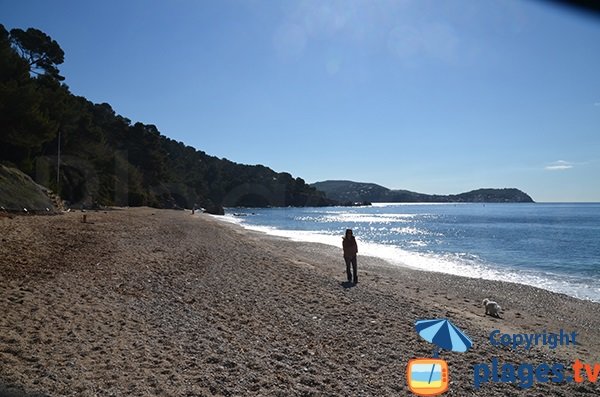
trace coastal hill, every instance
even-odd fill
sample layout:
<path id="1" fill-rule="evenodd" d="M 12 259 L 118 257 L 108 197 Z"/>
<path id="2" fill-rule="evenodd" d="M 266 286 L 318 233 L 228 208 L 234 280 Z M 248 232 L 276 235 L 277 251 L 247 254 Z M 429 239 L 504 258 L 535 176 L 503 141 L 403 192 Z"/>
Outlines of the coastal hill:
<path id="1" fill-rule="evenodd" d="M 377 184 L 356 182 L 344 180 L 329 180 L 310 184 L 312 186 L 321 191 L 325 192 L 327 198 L 342 202 L 504 202 L 527 203 L 534 202 L 532 198 L 527 194 L 516 188 L 490 189 L 479 189 L 455 195 L 433 195 L 413 192 L 406 190 L 392 190 Z"/>
<path id="2" fill-rule="evenodd" d="M 74 95 L 64 83 L 58 67 L 64 60 L 64 53 L 57 42 L 38 29 L 12 29 L 8 31 L 0 23 L 0 132 L 0 163 L 23 172 L 40 185 L 55 192 L 72 207 L 112 206 L 149 206 L 163 208 L 180 208 L 203 207 L 214 213 L 223 213 L 223 206 L 320 206 L 335 204 L 302 179 L 285 172 L 277 172 L 263 165 L 246 165 L 215 157 L 163 135 L 155 125 L 132 121 L 116 113 L 108 103 L 95 104 L 83 97 Z M 26 207 L 26 197 L 12 196 L 15 201 L 6 204 L 18 208 Z M 39 202 L 35 210 L 44 211 L 48 202 Z"/>

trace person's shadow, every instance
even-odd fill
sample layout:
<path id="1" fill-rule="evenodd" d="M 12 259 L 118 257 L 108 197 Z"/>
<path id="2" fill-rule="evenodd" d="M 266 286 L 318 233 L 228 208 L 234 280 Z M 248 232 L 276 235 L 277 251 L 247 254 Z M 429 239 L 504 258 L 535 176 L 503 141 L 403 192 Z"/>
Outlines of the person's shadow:
<path id="1" fill-rule="evenodd" d="M 344 289 L 348 289 L 353 287 L 356 285 L 352 282 L 348 281 L 343 281 L 342 283 L 341 281 L 341 285 Z"/>

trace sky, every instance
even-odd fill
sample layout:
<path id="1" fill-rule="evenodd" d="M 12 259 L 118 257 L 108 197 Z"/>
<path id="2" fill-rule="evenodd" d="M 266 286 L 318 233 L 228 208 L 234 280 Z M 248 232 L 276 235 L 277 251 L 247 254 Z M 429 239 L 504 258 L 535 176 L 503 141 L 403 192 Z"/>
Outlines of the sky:
<path id="1" fill-rule="evenodd" d="M 35 27 L 53 37 L 65 52 L 65 61 L 59 68 L 72 92 L 96 103 L 109 103 L 117 113 L 133 121 L 156 125 L 161 133 L 212 155 L 247 164 L 261 164 L 312 182 L 333 179 L 345 179 L 432 194 L 453 194 L 484 187 L 516 187 L 530 194 L 537 201 L 600 201 L 600 18 L 536 0 L 463 1 L 409 0 L 328 1 L 186 0 L 157 1 L 141 0 L 66 1 L 0 0 L 0 22 L 8 29 Z"/>

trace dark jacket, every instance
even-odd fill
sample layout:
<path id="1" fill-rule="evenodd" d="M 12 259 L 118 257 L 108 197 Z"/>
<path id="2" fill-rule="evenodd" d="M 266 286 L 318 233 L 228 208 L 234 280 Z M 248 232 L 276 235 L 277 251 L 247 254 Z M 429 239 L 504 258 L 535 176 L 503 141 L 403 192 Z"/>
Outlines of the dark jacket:
<path id="1" fill-rule="evenodd" d="M 344 257 L 351 258 L 355 256 L 356 256 L 357 252 L 358 252 L 357 243 L 354 236 L 348 237 L 350 238 L 343 237 L 343 245 Z"/>

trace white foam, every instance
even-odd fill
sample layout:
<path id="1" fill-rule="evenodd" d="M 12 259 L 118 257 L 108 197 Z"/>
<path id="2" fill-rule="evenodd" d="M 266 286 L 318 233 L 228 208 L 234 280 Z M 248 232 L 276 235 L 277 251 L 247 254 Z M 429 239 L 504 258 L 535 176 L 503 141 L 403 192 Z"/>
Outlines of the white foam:
<path id="1" fill-rule="evenodd" d="M 236 224 L 242 225 L 244 220 L 239 217 L 235 216 L 231 214 L 221 215 L 215 215 L 207 214 L 210 216 L 214 219 Z"/>
<path id="2" fill-rule="evenodd" d="M 360 246 L 362 247 L 361 252 L 366 255 L 382 258 L 392 264 L 421 270 L 445 273 L 465 277 L 504 281 L 533 286 L 551 291 L 565 294 L 578 298 L 600 302 L 600 286 L 586 284 L 586 280 L 566 279 L 566 275 L 554 275 L 494 268 L 484 263 L 476 256 L 465 254 L 443 254 L 423 253 L 404 250 L 398 247 L 366 242 L 362 242 Z"/>
<path id="3" fill-rule="evenodd" d="M 250 225 L 242 223 L 242 226 L 247 229 L 262 232 L 270 235 L 287 238 L 293 241 L 304 242 L 312 242 L 335 246 L 341 246 L 342 237 L 338 235 L 326 234 L 324 231 L 320 233 L 307 231 L 287 230 L 279 229 L 267 226 L 262 226 Z"/>

